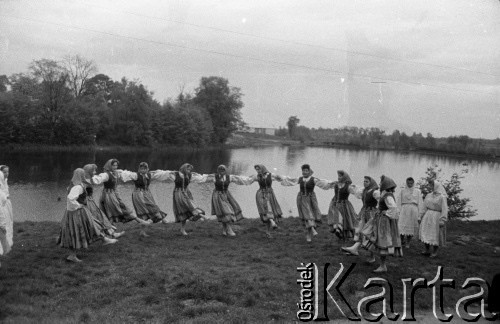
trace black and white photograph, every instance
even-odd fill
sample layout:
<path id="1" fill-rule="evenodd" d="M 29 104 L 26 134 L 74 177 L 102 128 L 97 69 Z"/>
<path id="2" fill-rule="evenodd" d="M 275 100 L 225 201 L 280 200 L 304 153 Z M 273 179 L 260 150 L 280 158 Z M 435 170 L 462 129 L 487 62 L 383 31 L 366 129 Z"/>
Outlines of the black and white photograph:
<path id="1" fill-rule="evenodd" d="M 0 0 L 0 323 L 289 323 L 312 322 L 357 323 L 500 323 L 500 0 L 273 0 L 269 1 L 213 0 Z"/>

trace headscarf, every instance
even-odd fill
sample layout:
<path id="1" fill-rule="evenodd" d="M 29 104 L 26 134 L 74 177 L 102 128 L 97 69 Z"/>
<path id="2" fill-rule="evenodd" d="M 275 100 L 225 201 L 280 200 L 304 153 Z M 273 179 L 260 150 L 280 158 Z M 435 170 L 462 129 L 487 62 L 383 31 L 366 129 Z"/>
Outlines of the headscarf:
<path id="1" fill-rule="evenodd" d="M 254 165 L 254 168 L 259 167 L 261 171 L 262 176 L 263 175 L 267 173 L 269 173 L 269 172 L 266 167 L 262 164 L 258 164 Z"/>
<path id="2" fill-rule="evenodd" d="M 188 170 L 187 172 L 188 167 L 194 168 L 193 167 L 191 164 L 187 163 L 186 163 L 182 165 L 179 170 L 181 174 L 188 175 Z"/>
<path id="3" fill-rule="evenodd" d="M 83 169 L 85 172 L 85 177 L 88 179 L 92 179 L 93 176 L 95 171 L 97 170 L 97 165 L 95 164 L 88 164 L 84 166 Z"/>
<path id="4" fill-rule="evenodd" d="M 110 172 L 114 172 L 112 170 L 112 164 L 116 162 L 117 163 L 119 164 L 119 161 L 116 159 L 112 159 L 108 160 L 105 164 L 103 168 L 104 170 L 105 171 Z"/>
<path id="5" fill-rule="evenodd" d="M 221 173 L 219 172 L 222 171 L 222 170 L 227 172 L 227 168 L 226 166 L 221 164 L 221 166 L 220 164 L 217 168 L 217 173 Z"/>
<path id="6" fill-rule="evenodd" d="M 380 190 L 382 191 L 386 191 L 393 188 L 397 187 L 397 184 L 390 178 L 384 175 L 381 176 L 381 181 Z"/>
<path id="7" fill-rule="evenodd" d="M 342 170 L 338 170 L 337 172 L 338 176 L 338 181 L 341 183 L 352 183 L 352 181 L 350 177 L 346 172 Z"/>
<path id="8" fill-rule="evenodd" d="M 408 177 L 405 182 L 404 187 L 408 189 L 414 189 L 415 187 L 415 181 L 412 177 Z M 413 181 L 413 186 L 411 187 L 410 188 L 407 184 L 408 181 Z"/>
<path id="9" fill-rule="evenodd" d="M 374 190 L 379 189 L 379 187 L 377 183 L 374 179 L 369 176 L 364 176 L 364 178 L 368 179 L 370 181 L 369 185 L 364 188 L 364 190 L 365 192 L 373 189 Z"/>
<path id="10" fill-rule="evenodd" d="M 82 185 L 85 187 L 89 184 L 88 180 L 85 177 L 85 170 L 81 168 L 78 168 L 74 170 L 72 179 L 71 180 L 72 186 Z"/>
<path id="11" fill-rule="evenodd" d="M 436 194 L 440 194 L 446 197 L 447 195 L 447 193 L 443 185 L 439 182 L 435 180 L 434 179 L 434 184 L 433 193 Z"/>

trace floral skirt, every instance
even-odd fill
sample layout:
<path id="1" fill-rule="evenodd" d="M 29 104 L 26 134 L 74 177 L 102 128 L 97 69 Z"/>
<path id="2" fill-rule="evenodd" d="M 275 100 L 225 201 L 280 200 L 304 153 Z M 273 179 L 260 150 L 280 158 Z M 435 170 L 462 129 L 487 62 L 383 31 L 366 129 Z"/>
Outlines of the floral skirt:
<path id="1" fill-rule="evenodd" d="M 244 218 L 242 214 L 242 210 L 237 202 L 229 191 L 220 191 L 214 190 L 212 195 L 211 208 L 211 214 L 216 215 L 219 222 L 226 223 L 235 222 L 240 220 Z"/>
<path id="2" fill-rule="evenodd" d="M 318 204 L 317 198 L 314 192 L 307 194 L 302 194 L 300 191 L 297 196 L 297 205 L 299 216 L 303 223 L 306 228 L 316 227 L 317 223 L 321 223 L 321 213 L 319 209 Z"/>
<path id="3" fill-rule="evenodd" d="M 277 220 L 282 217 L 282 211 L 272 188 L 265 189 L 259 189 L 256 193 L 256 202 L 258 211 L 262 221 L 266 223 L 271 219 Z"/>
<path id="4" fill-rule="evenodd" d="M 94 218 L 89 210 L 86 206 L 74 211 L 70 211 L 66 210 L 62 219 L 60 229 L 60 234 L 58 240 L 59 245 L 64 248 L 76 249 L 87 248 L 94 241 L 100 239 L 102 229 L 98 223 L 94 221 Z"/>
<path id="5" fill-rule="evenodd" d="M 193 199 L 192 194 L 189 189 L 182 190 L 180 189 L 175 189 L 173 195 L 173 210 L 175 217 L 175 222 L 183 222 L 187 220 L 196 221 L 202 217 L 198 215 L 195 215 L 197 210 L 200 214 L 200 212 L 204 214 L 204 212 L 201 208 L 197 207 Z"/>
<path id="6" fill-rule="evenodd" d="M 355 211 L 353 206 L 349 200 L 336 201 L 332 200 L 330 203 L 328 214 L 328 223 L 331 232 L 335 233 L 340 238 L 345 239 L 354 237 L 355 231 L 358 224 L 357 217 L 358 217 Z"/>
<path id="7" fill-rule="evenodd" d="M 159 222 L 168 215 L 163 210 L 162 212 L 156 203 L 152 194 L 150 190 L 135 189 L 132 194 L 132 200 L 134 208 L 138 217 L 144 220 L 148 220 L 150 219 L 155 223 Z"/>
<path id="8" fill-rule="evenodd" d="M 115 223 L 119 222 L 123 223 L 128 222 L 134 219 L 133 213 L 124 203 L 121 199 L 117 191 L 113 189 L 103 189 L 100 202 L 101 210 L 105 213 L 109 220 Z"/>

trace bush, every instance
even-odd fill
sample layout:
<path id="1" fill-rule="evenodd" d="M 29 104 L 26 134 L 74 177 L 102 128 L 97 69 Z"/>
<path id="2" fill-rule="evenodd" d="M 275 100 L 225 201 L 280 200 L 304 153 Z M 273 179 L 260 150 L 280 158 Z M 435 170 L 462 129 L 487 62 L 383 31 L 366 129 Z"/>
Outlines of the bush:
<path id="1" fill-rule="evenodd" d="M 419 186 L 424 198 L 429 193 L 433 190 L 429 183 L 430 180 L 436 180 L 442 183 L 447 193 L 448 215 L 448 219 L 467 219 L 471 217 L 477 216 L 477 209 L 473 209 L 469 203 L 471 199 L 460 197 L 460 194 L 464 191 L 461 187 L 461 181 L 469 171 L 467 163 L 463 163 L 461 172 L 454 172 L 449 179 L 442 181 L 442 171 L 437 164 L 434 165 L 427 168 L 426 175 L 417 182 L 417 186 Z"/>

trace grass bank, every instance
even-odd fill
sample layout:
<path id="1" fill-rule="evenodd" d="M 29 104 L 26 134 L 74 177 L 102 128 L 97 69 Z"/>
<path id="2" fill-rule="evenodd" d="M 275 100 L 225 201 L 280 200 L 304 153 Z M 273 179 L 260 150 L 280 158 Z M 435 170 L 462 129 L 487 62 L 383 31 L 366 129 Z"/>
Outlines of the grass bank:
<path id="1" fill-rule="evenodd" d="M 76 264 L 65 261 L 66 251 L 56 246 L 54 239 L 58 232 L 58 223 L 15 223 L 14 249 L 8 256 L 1 259 L 0 278 L 0 322 L 13 323 L 111 322 L 116 323 L 156 322 L 161 323 L 186 322 L 196 323 L 225 322 L 245 323 L 250 322 L 295 321 L 300 288 L 296 282 L 299 277 L 296 268 L 303 262 L 314 262 L 321 266 L 332 263 L 328 276 L 331 281 L 342 262 L 347 268 L 353 263 L 358 263 L 342 287 L 342 291 L 354 305 L 366 294 L 372 295 L 380 290 L 364 290 L 363 285 L 372 274 L 373 266 L 364 264 L 362 258 L 340 254 L 340 244 L 323 225 L 312 243 L 306 244 L 300 221 L 296 218 L 286 218 L 270 240 L 265 238 L 263 225 L 257 220 L 243 220 L 237 227 L 237 237 L 222 237 L 220 226 L 216 221 L 208 221 L 188 224 L 189 237 L 181 237 L 177 224 L 154 225 L 149 228 L 150 238 L 138 238 L 139 227 L 131 223 L 124 226 L 127 233 L 116 245 L 103 246 L 98 242 L 80 256 L 85 262 Z M 460 297 L 472 294 L 459 288 L 467 277 L 476 276 L 489 281 L 500 268 L 500 253 L 495 253 L 495 246 L 500 246 L 498 232 L 500 221 L 451 222 L 448 227 L 448 246 L 442 250 L 440 259 L 431 259 L 418 255 L 422 247 L 420 243 L 405 251 L 405 258 L 390 258 L 389 264 L 390 273 L 380 276 L 393 283 L 397 310 L 401 311 L 402 291 L 401 279 L 425 277 L 429 280 L 435 277 L 438 265 L 444 266 L 444 277 L 456 280 L 456 289 L 446 288 L 445 305 L 451 309 Z M 422 320 L 423 315 L 432 315 L 432 290 L 428 289 L 416 292 L 416 315 Z M 340 313 L 329 303 L 330 319 L 341 318 Z"/>

